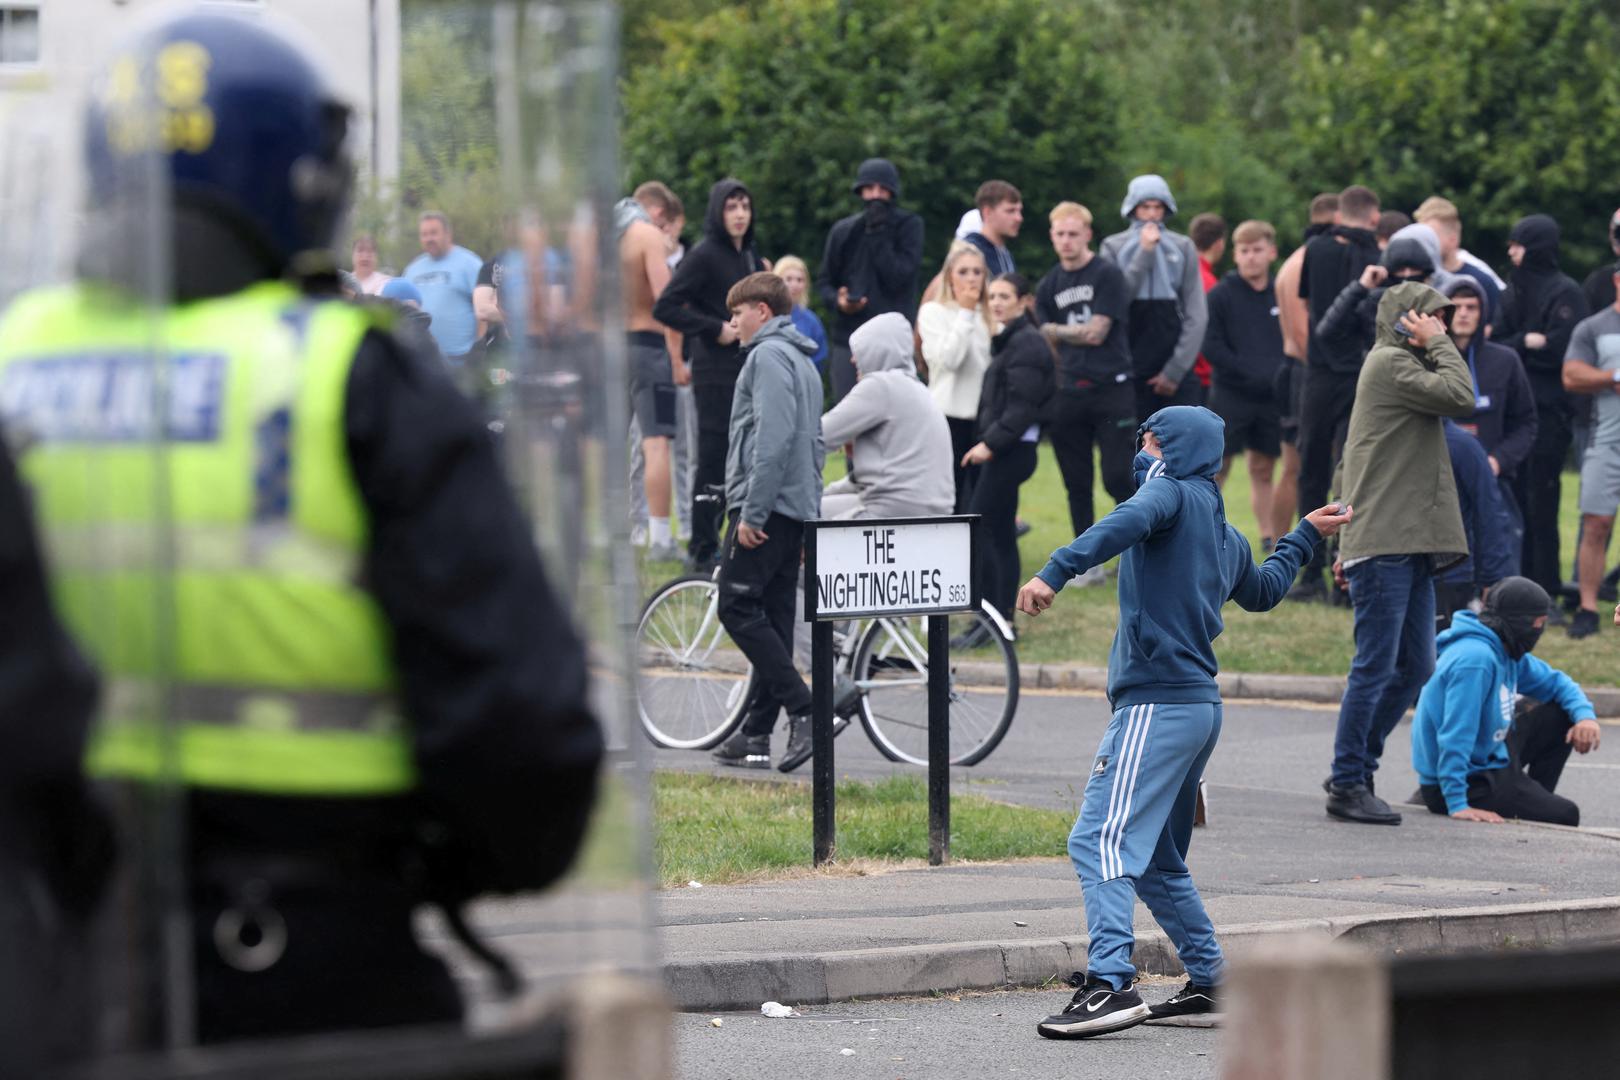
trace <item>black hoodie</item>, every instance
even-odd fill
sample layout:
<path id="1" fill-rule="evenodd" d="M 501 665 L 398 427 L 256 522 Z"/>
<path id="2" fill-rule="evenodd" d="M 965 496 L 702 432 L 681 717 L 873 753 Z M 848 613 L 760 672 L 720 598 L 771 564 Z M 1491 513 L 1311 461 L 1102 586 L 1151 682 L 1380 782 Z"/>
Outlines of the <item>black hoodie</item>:
<path id="1" fill-rule="evenodd" d="M 832 318 L 830 341 L 847 346 L 850 334 L 868 320 L 882 313 L 898 312 L 914 323 L 916 314 L 917 276 L 923 254 L 924 228 L 921 217 L 899 207 L 900 180 L 897 168 L 886 159 L 874 158 L 862 162 L 851 188 L 856 194 L 863 185 L 877 183 L 890 190 L 892 200 L 869 200 L 862 211 L 837 221 L 829 232 L 816 285 Z M 866 307 L 850 315 L 837 309 L 839 287 L 847 287 L 852 298 L 867 298 Z"/>
<path id="2" fill-rule="evenodd" d="M 744 361 L 739 343 L 719 344 L 717 338 L 731 316 L 724 300 L 735 282 L 766 267 L 755 252 L 753 220 L 743 238 L 740 250 L 727 233 L 723 217 L 726 200 L 737 194 L 752 195 L 741 181 L 727 177 L 712 186 L 703 225 L 703 238 L 682 258 L 669 283 L 654 304 L 653 316 L 661 323 L 685 335 L 691 349 L 693 383 L 733 385 Z"/>
<path id="3" fill-rule="evenodd" d="M 1263 401 L 1269 400 L 1278 370 L 1288 359 L 1283 349 L 1274 279 L 1269 277 L 1262 288 L 1256 289 L 1244 279 L 1238 271 L 1232 269 L 1210 292 L 1208 298 L 1209 319 L 1202 350 L 1213 369 L 1215 385 L 1219 388 Z"/>
<path id="4" fill-rule="evenodd" d="M 1378 261 L 1380 255 L 1373 231 L 1366 228 L 1338 225 L 1309 241 L 1301 268 L 1299 295 L 1308 301 L 1311 328 L 1307 356 L 1308 366 L 1318 370 L 1352 376 L 1359 372 L 1366 349 L 1358 338 L 1326 339 L 1314 330 L 1346 286 L 1357 280 L 1365 267 Z"/>
<path id="5" fill-rule="evenodd" d="M 1512 270 L 1510 283 L 1502 298 L 1502 311 L 1491 340 L 1515 349 L 1522 358 L 1539 408 L 1568 408 L 1568 398 L 1562 386 L 1562 362 L 1576 324 L 1587 315 L 1586 302 L 1578 284 L 1559 270 L 1559 227 L 1550 216 L 1537 214 L 1521 219 L 1510 233 L 1510 242 L 1524 245 L 1525 251 L 1520 264 Z M 1541 349 L 1527 349 L 1523 338 L 1531 331 L 1545 335 L 1547 342 Z"/>

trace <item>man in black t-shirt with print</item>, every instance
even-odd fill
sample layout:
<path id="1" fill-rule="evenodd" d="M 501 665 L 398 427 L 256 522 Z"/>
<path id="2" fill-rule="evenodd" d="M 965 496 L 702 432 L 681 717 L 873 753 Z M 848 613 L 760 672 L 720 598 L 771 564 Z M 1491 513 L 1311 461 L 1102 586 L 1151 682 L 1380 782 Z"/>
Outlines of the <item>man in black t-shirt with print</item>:
<path id="1" fill-rule="evenodd" d="M 1079 536 L 1093 524 L 1093 443 L 1100 454 L 1103 484 L 1116 503 L 1129 499 L 1135 489 L 1131 468 L 1135 453 L 1136 405 L 1132 386 L 1127 324 L 1129 298 L 1123 273 L 1109 260 L 1097 258 L 1091 249 L 1092 215 L 1083 205 L 1063 201 L 1050 212 L 1051 241 L 1060 262 L 1043 277 L 1036 288 L 1036 311 L 1044 337 L 1056 347 L 1058 389 L 1048 430 L 1067 491 L 1072 527 Z"/>

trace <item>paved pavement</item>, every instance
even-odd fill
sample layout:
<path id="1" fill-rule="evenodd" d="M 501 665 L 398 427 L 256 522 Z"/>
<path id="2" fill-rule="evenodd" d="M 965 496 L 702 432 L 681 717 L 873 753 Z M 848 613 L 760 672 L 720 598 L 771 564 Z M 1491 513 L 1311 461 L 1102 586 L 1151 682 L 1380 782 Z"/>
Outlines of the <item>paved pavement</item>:
<path id="1" fill-rule="evenodd" d="M 1190 862 L 1228 951 L 1237 956 L 1258 936 L 1289 928 L 1346 937 L 1382 951 L 1620 942 L 1620 731 L 1596 755 L 1572 762 L 1559 789 L 1584 807 L 1584 829 L 1459 823 L 1412 808 L 1399 828 L 1349 825 L 1326 817 L 1320 783 L 1328 765 L 1336 712 L 1323 706 L 1233 701 L 1226 707 L 1222 740 L 1209 766 L 1211 826 L 1196 831 Z M 909 868 L 879 873 L 809 872 L 759 884 L 597 895 L 575 889 L 537 900 L 479 904 L 473 921 L 535 979 L 597 963 L 646 970 L 661 962 L 676 1003 L 685 1009 L 748 1008 L 772 999 L 803 1006 L 969 987 L 1036 986 L 1084 966 L 1085 943 L 1080 891 L 1064 855 L 1065 835 L 1053 835 L 1052 857 L 1005 864 Z M 952 770 L 955 790 L 1072 812 L 1109 714 L 1100 694 L 1026 692 L 1011 732 L 995 753 L 977 767 Z M 840 777 L 873 778 L 918 770 L 886 762 L 856 727 L 838 738 L 836 767 Z M 1379 790 L 1399 801 L 1414 789 L 1405 724 L 1391 737 Z M 1179 974 L 1174 954 L 1139 907 L 1137 963 L 1150 973 Z M 719 771 L 704 754 L 659 751 L 657 767 Z M 807 784 L 808 768 L 792 777 L 754 771 L 740 775 Z M 457 965 L 470 990 L 483 980 L 463 962 Z M 635 932 L 649 916 L 658 938 Z"/>
<path id="2" fill-rule="evenodd" d="M 1348 825 L 1325 816 L 1322 791 L 1336 715 L 1331 708 L 1236 701 L 1227 706 L 1222 741 L 1209 767 L 1212 825 L 1196 832 L 1190 863 L 1218 927 L 1240 941 L 1254 929 L 1301 922 L 1389 947 L 1430 948 L 1504 941 L 1563 943 L 1620 935 L 1615 868 L 1620 858 L 1620 791 L 1607 750 L 1572 764 L 1560 789 L 1582 805 L 1591 829 L 1465 824 L 1412 809 L 1399 828 Z M 791 988 L 810 1000 L 1044 979 L 1065 963 L 1083 967 L 1084 938 L 1079 889 L 1065 858 L 1012 863 L 911 869 L 872 876 L 807 875 L 774 883 L 665 891 L 656 895 L 661 944 L 677 997 L 687 1008 L 755 1004 Z M 1009 737 L 988 760 L 973 768 L 952 770 L 954 787 L 1013 802 L 1075 810 L 1084 775 L 1109 716 L 1105 701 L 1096 695 L 1026 694 Z M 839 775 L 871 779 L 908 770 L 882 759 L 858 730 L 849 730 L 837 741 Z M 1379 789 L 1401 800 L 1414 789 L 1405 723 L 1391 739 Z M 1137 959 L 1151 970 L 1177 970 L 1166 948 L 1145 938 Z M 710 770 L 704 754 L 659 752 L 658 767 Z M 1590 901 L 1573 922 L 1558 909 L 1575 901 Z M 1505 905 L 1521 910 L 1512 917 L 1476 913 Z M 1139 907 L 1138 930 L 1151 935 L 1152 923 Z M 1452 912 L 1453 937 L 1433 911 Z M 1065 837 L 1053 837 L 1053 856 L 1061 856 Z"/>
<path id="3" fill-rule="evenodd" d="M 1108 1037 L 1079 1041 L 1048 1041 L 1035 1035 L 1035 1023 L 1066 1005 L 1072 991 L 1064 987 L 1055 990 L 981 993 L 841 1004 L 804 1009 L 797 1019 L 766 1019 L 757 1012 L 678 1014 L 675 1024 L 678 1075 L 684 1080 L 754 1080 L 764 1072 L 812 1080 L 908 1080 L 946 1075 L 965 1077 L 1170 1077 L 1192 1080 L 1218 1075 L 1220 1031 L 1143 1025 Z M 1150 1003 L 1165 998 L 1181 985 L 1176 979 L 1147 979 L 1140 990 Z"/>

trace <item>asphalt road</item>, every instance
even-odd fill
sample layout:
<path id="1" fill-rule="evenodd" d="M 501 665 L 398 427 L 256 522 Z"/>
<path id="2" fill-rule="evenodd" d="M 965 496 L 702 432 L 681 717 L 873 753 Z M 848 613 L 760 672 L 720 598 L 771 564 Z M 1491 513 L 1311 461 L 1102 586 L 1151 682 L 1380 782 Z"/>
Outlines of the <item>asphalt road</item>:
<path id="1" fill-rule="evenodd" d="M 971 993 L 956 996 L 837 1004 L 803 1009 L 801 1018 L 768 1019 L 754 1013 L 676 1014 L 677 1076 L 685 1080 L 753 1080 L 763 1074 L 818 1080 L 907 1080 L 945 1075 L 968 1077 L 1159 1077 L 1195 1080 L 1218 1075 L 1218 1030 L 1144 1026 L 1092 1040 L 1056 1041 L 1039 1038 L 1034 1024 L 1068 1003 L 1072 990 L 1066 987 L 1047 991 Z M 1151 977 L 1140 986 L 1144 998 L 1150 1002 L 1169 997 L 1181 981 Z"/>
<path id="2" fill-rule="evenodd" d="M 1222 804 L 1234 799 L 1252 805 L 1258 796 L 1275 805 L 1277 814 L 1323 819 L 1321 782 L 1328 775 L 1338 708 L 1235 700 L 1225 705 L 1221 740 L 1207 770 L 1212 815 L 1220 815 Z M 1014 721 L 1003 743 L 978 766 L 951 770 L 954 790 L 983 789 L 984 793 L 1011 802 L 1076 809 L 1096 748 L 1111 716 L 1105 699 L 1099 694 L 1025 690 Z M 1604 723 L 1609 742 L 1588 756 L 1573 755 L 1557 791 L 1581 805 L 1584 826 L 1620 829 L 1620 721 Z M 837 772 L 842 776 L 871 779 L 898 773 L 923 774 L 919 767 L 894 764 L 884 759 L 857 726 L 850 727 L 835 742 Z M 1392 802 L 1404 802 L 1417 786 L 1410 762 L 1410 718 L 1391 735 L 1377 779 L 1379 793 Z M 657 750 L 656 767 L 710 770 L 707 753 Z M 785 738 L 785 722 L 779 724 L 773 746 L 779 755 Z M 727 774 L 760 777 L 760 772 L 724 769 Z M 808 778 L 808 765 L 795 774 Z"/>

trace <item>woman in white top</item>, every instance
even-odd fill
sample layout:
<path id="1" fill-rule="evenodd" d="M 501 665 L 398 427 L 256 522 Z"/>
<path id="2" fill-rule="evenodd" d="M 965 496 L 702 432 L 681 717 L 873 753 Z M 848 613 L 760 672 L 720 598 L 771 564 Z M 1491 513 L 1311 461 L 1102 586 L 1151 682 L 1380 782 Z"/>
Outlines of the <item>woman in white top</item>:
<path id="1" fill-rule="evenodd" d="M 940 298 L 921 305 L 917 322 L 922 351 L 929 370 L 929 389 L 947 418 L 952 438 L 957 513 L 965 511 L 975 469 L 961 465 L 964 454 L 978 441 L 976 423 L 982 382 L 990 361 L 990 321 L 986 300 L 986 266 L 983 256 L 970 244 L 956 240 L 944 263 Z"/>

